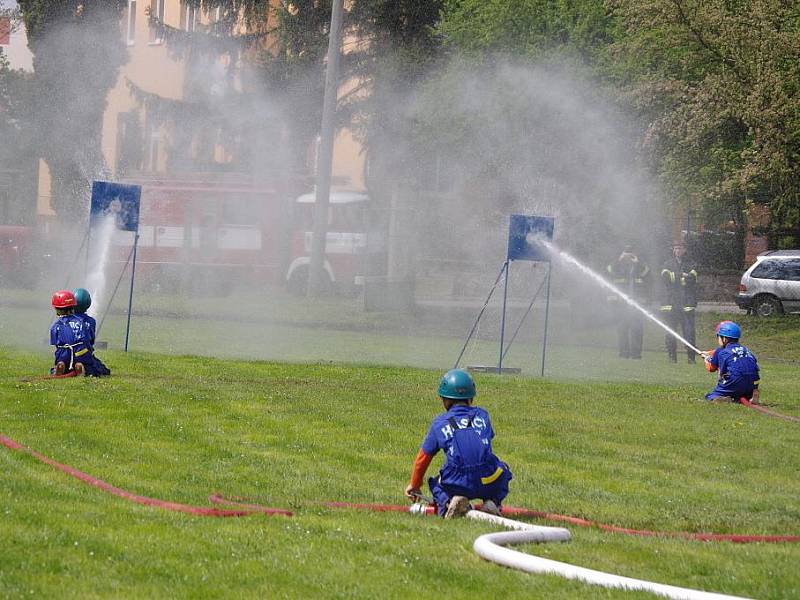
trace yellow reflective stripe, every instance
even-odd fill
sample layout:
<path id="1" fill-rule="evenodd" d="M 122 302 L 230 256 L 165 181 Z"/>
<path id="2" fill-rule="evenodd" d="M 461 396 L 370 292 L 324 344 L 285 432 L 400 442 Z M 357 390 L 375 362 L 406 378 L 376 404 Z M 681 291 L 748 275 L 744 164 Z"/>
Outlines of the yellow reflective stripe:
<path id="1" fill-rule="evenodd" d="M 616 278 L 615 280 L 614 278 L 614 283 L 625 283 L 626 279 L 624 278 Z"/>
<path id="2" fill-rule="evenodd" d="M 85 349 L 75 352 L 75 356 L 81 356 L 88 353 L 89 351 L 89 350 L 85 348 Z"/>
<path id="3" fill-rule="evenodd" d="M 659 309 L 663 311 L 672 310 L 672 306 L 670 305 L 662 305 Z"/>
<path id="4" fill-rule="evenodd" d="M 693 269 L 687 274 L 692 275 L 696 278 L 698 277 L 698 274 L 696 270 Z"/>
<path id="5" fill-rule="evenodd" d="M 685 307 L 682 309 L 686 312 L 694 311 L 695 309 L 695 307 Z"/>
<path id="6" fill-rule="evenodd" d="M 613 269 L 612 265 L 608 265 L 607 267 L 607 271 L 610 273 L 613 273 Z"/>
<path id="7" fill-rule="evenodd" d="M 498 467 L 495 472 L 491 475 L 487 477 L 482 477 L 481 480 L 482 484 L 487 485 L 492 483 L 498 479 L 502 475 L 503 471 L 502 467 Z"/>

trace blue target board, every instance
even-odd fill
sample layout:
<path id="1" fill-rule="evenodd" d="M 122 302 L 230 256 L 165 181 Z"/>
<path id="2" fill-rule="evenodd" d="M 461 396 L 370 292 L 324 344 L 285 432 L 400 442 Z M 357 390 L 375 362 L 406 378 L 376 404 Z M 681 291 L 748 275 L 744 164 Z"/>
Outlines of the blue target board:
<path id="1" fill-rule="evenodd" d="M 125 231 L 138 231 L 141 186 L 114 183 L 103 181 L 93 181 L 90 211 L 90 219 L 93 223 L 100 219 L 109 215 L 114 215 L 116 228 Z"/>
<path id="2" fill-rule="evenodd" d="M 507 260 L 516 260 L 546 262 L 550 262 L 550 254 L 547 249 L 540 241 L 552 241 L 554 233 L 554 217 L 548 217 L 517 215 L 511 215 L 510 219 Z"/>

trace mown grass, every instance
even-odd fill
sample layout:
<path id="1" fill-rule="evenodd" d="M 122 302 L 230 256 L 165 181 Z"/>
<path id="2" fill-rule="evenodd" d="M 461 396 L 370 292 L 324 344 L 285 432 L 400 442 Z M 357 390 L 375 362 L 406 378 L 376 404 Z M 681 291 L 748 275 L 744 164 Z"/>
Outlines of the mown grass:
<path id="1" fill-rule="evenodd" d="M 264 363 L 157 354 L 107 352 L 103 356 L 115 372 L 111 379 L 23 380 L 43 371 L 44 353 L 4 349 L 0 386 L 0 432 L 51 457 L 137 494 L 202 505 L 213 491 L 251 497 L 263 504 L 295 509 L 295 517 L 201 518 L 131 504 L 85 485 L 25 455 L 0 448 L 0 502 L 3 551 L 0 555 L 0 597 L 322 597 L 395 598 L 444 593 L 453 597 L 644 598 L 650 595 L 606 591 L 553 577 L 535 577 L 482 562 L 470 549 L 474 537 L 491 529 L 478 523 L 328 509 L 317 504 L 324 500 L 400 503 L 412 459 L 430 420 L 441 408 L 434 394 L 438 371 L 361 365 Z M 577 515 L 633 528 L 800 535 L 800 459 L 797 424 L 773 419 L 738 406 L 696 401 L 711 383 L 699 367 L 644 364 L 635 367 L 605 354 L 595 360 L 608 372 L 628 367 L 631 381 L 587 381 L 478 376 L 479 402 L 491 411 L 498 434 L 494 448 L 515 470 L 509 504 Z M 666 583 L 759 598 L 790 598 L 800 596 L 800 545 L 740 545 L 631 537 L 575 528 L 570 544 L 526 547 L 526 551 L 585 566 Z M 765 400 L 782 412 L 800 415 L 795 364 L 766 363 Z"/>

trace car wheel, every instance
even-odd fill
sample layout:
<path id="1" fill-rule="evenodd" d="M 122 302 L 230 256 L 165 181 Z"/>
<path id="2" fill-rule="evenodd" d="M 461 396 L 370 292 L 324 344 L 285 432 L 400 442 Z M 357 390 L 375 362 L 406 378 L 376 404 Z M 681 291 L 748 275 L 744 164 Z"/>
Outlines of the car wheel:
<path id="1" fill-rule="evenodd" d="M 782 305 L 779 299 L 773 296 L 765 295 L 761 296 L 758 296 L 754 301 L 753 309 L 755 314 L 762 317 L 768 317 L 780 314 L 783 312 Z"/>

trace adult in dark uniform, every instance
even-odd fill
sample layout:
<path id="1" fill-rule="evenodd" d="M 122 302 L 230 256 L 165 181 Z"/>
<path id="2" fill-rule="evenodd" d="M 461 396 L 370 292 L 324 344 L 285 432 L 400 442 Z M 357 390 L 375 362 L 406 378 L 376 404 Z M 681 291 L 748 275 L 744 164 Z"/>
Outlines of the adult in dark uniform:
<path id="1" fill-rule="evenodd" d="M 666 262 L 661 272 L 661 290 L 662 301 L 660 309 L 662 318 L 669 327 L 676 331 L 680 331 L 683 337 L 695 346 L 695 317 L 697 305 L 697 282 L 698 274 L 694 262 L 687 258 L 685 245 L 677 240 L 672 247 L 672 258 Z M 672 335 L 666 334 L 665 340 L 669 358 L 673 362 L 677 362 L 677 340 Z M 695 352 L 687 347 L 687 359 L 690 364 L 694 364 L 696 357 Z"/>
<path id="2" fill-rule="evenodd" d="M 627 245 L 617 259 L 606 267 L 612 283 L 628 296 L 639 303 L 643 303 L 649 301 L 650 285 L 650 267 L 638 257 L 631 246 Z M 642 313 L 631 306 L 616 294 L 611 294 L 608 299 L 614 306 L 616 316 L 618 332 L 618 346 L 619 356 L 623 358 L 641 359 L 643 339 L 644 319 Z"/>

